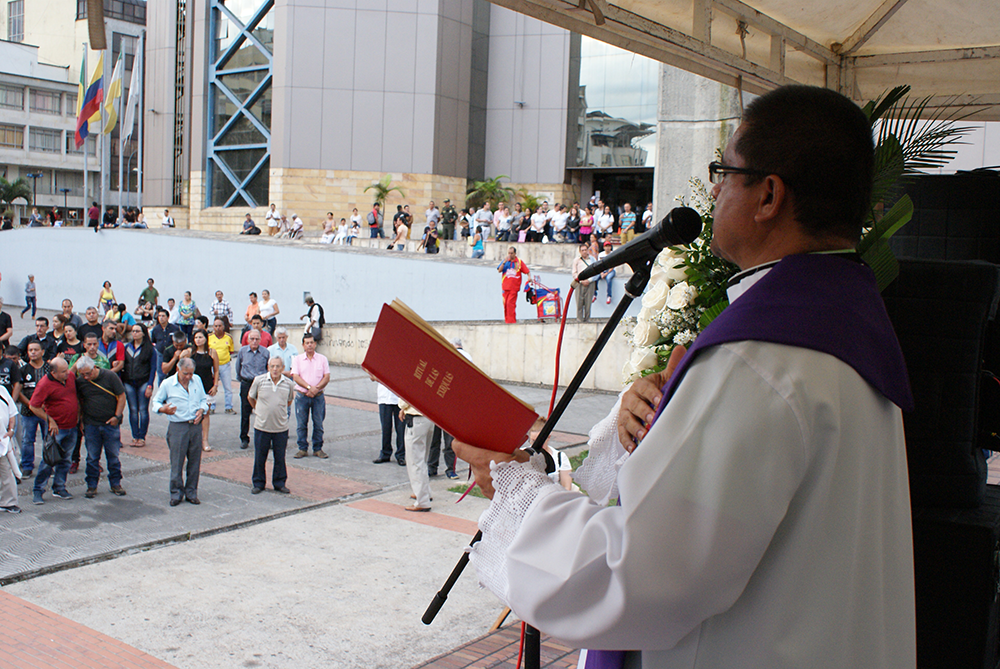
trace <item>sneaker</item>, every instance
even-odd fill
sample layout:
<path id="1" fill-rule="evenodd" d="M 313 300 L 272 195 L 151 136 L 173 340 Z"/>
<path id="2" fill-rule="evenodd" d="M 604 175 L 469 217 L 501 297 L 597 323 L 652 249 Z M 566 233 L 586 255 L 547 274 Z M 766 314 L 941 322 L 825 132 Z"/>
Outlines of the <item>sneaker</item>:
<path id="1" fill-rule="evenodd" d="M 437 477 L 439 475 L 437 471 L 436 470 L 434 471 L 428 471 L 428 476 L 431 478 Z"/>
<path id="2" fill-rule="evenodd" d="M 249 442 L 247 441 L 243 442 L 242 441 L 240 448 L 244 450 L 249 448 Z"/>
<path id="3" fill-rule="evenodd" d="M 68 492 L 68 491 L 64 489 L 59 491 L 53 490 L 52 495 L 64 500 L 69 500 L 73 499 L 73 495 Z"/>
<path id="4" fill-rule="evenodd" d="M 225 411 L 225 413 L 231 415 L 235 415 L 237 412 L 232 408 L 227 408 Z"/>
<path id="5" fill-rule="evenodd" d="M 111 486 L 111 492 L 118 496 L 126 496 L 127 493 L 124 488 L 120 486 Z"/>
<path id="6" fill-rule="evenodd" d="M 85 493 L 85 498 L 90 499 L 91 499 L 95 498 L 97 493 L 97 489 L 95 488 L 88 488 Z"/>
<path id="7" fill-rule="evenodd" d="M 297 459 L 303 458 L 308 456 L 308 452 L 307 450 L 299 449 L 295 454 L 293 457 Z"/>
<path id="8" fill-rule="evenodd" d="M 446 471 L 446 477 L 453 480 L 459 478 L 457 474 L 458 473 L 456 473 L 452 471 L 448 471 L 447 473 Z"/>
<path id="9" fill-rule="evenodd" d="M 33 503 L 36 505 L 42 505 L 45 503 L 43 499 L 43 493 L 37 491 L 33 493 Z"/>
<path id="10" fill-rule="evenodd" d="M 33 470 L 28 469 L 30 470 L 23 470 L 22 473 L 22 481 L 26 480 L 29 478 L 33 475 Z"/>
<path id="11" fill-rule="evenodd" d="M 606 304 L 611 304 L 611 299 L 609 296 L 606 301 Z"/>
<path id="12" fill-rule="evenodd" d="M 16 505 L 12 505 L 10 506 L 0 507 L 2 511 L 13 514 L 17 514 L 21 513 L 20 507 Z"/>
<path id="13" fill-rule="evenodd" d="M 321 459 L 327 459 L 328 455 L 321 449 L 314 452 L 314 456 Z"/>
<path id="14" fill-rule="evenodd" d="M 405 458 L 399 458 L 397 461 L 398 465 L 402 467 L 402 466 L 406 466 L 406 463 Z"/>
<path id="15" fill-rule="evenodd" d="M 77 462 L 72 462 L 72 463 L 69 469 L 69 474 L 74 474 L 78 472 L 79 467 L 79 463 Z"/>

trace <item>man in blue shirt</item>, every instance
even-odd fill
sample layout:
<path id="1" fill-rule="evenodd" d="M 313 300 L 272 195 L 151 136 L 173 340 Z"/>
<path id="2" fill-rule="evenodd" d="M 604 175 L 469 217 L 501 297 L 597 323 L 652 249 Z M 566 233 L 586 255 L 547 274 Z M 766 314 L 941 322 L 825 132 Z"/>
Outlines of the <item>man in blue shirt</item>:
<path id="1" fill-rule="evenodd" d="M 154 412 L 168 415 L 167 441 L 170 453 L 171 476 L 170 481 L 170 506 L 177 506 L 185 498 L 191 504 L 201 504 L 197 494 L 202 448 L 202 432 L 200 423 L 208 408 L 207 398 L 200 378 L 194 375 L 194 361 L 189 358 L 181 358 L 177 364 L 177 373 L 163 381 L 151 401 L 151 407 Z M 183 474 L 186 459 L 186 484 Z"/>

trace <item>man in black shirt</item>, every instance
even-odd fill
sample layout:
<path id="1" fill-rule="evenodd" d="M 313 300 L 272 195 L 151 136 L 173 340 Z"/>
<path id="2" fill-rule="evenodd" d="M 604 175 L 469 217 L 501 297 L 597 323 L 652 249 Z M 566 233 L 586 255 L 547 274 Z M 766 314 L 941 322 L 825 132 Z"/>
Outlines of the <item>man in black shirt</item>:
<path id="1" fill-rule="evenodd" d="M 27 479 L 34 471 L 34 446 L 36 433 L 40 428 L 43 439 L 47 428 L 45 421 L 35 415 L 29 408 L 30 399 L 38 383 L 49 371 L 49 363 L 44 360 L 42 346 L 37 341 L 28 344 L 28 362 L 20 364 L 19 373 L 21 385 L 20 394 L 16 399 L 21 403 L 20 411 L 23 430 L 21 442 L 22 452 L 21 467 L 23 480 Z"/>
<path id="2" fill-rule="evenodd" d="M 165 377 L 161 366 L 164 360 L 164 355 L 166 350 L 170 345 L 172 341 L 172 335 L 176 332 L 180 332 L 180 328 L 175 324 L 169 322 L 169 313 L 165 309 L 159 308 L 156 313 L 156 324 L 150 332 L 150 338 L 154 346 L 156 353 L 155 363 L 157 372 L 158 381 L 162 381 Z"/>
<path id="3" fill-rule="evenodd" d="M 97 368 L 89 357 L 82 356 L 74 367 L 78 378 L 76 387 L 87 450 L 86 477 L 87 489 L 85 498 L 94 498 L 97 493 L 97 486 L 100 476 L 100 458 L 103 449 L 107 465 L 110 488 L 115 495 L 123 496 L 127 493 L 121 486 L 122 475 L 119 454 L 121 446 L 120 430 L 126 398 L 124 386 L 116 373 Z"/>
<path id="4" fill-rule="evenodd" d="M 16 402 L 19 396 L 21 384 L 20 379 L 20 351 L 16 346 L 10 345 L 4 348 L 4 354 L 0 361 L 0 383 L 8 392 Z"/>
<path id="5" fill-rule="evenodd" d="M 11 343 L 10 341 L 13 334 L 12 319 L 10 315 L 2 310 L 4 305 L 2 298 L 0 298 L 0 348 L 5 348 Z"/>
<path id="6" fill-rule="evenodd" d="M 165 349 L 161 366 L 161 371 L 165 377 L 173 375 L 176 371 L 176 364 L 180 358 L 180 354 L 188 347 L 187 337 L 183 331 L 178 329 L 172 336 L 173 344 L 169 346 Z"/>
<path id="7" fill-rule="evenodd" d="M 85 340 L 88 333 L 94 333 L 99 340 L 103 334 L 103 329 L 99 319 L 99 315 L 97 309 L 89 306 L 85 313 L 86 322 L 76 329 L 79 340 Z"/>
<path id="8" fill-rule="evenodd" d="M 28 345 L 36 341 L 42 347 L 44 360 L 48 362 L 57 355 L 57 344 L 54 337 L 48 333 L 49 320 L 45 317 L 39 317 L 35 319 L 36 333 L 23 338 L 18 346 L 21 352 L 22 360 L 28 361 Z"/>

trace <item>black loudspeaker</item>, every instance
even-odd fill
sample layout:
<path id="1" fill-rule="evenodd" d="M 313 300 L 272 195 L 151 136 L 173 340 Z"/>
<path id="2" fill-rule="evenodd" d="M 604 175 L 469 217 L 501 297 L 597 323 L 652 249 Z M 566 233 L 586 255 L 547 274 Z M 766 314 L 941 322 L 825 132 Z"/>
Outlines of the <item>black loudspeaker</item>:
<path id="1" fill-rule="evenodd" d="M 982 260 L 1000 265 L 1000 173 L 989 171 L 949 175 L 927 175 L 918 177 L 907 185 L 906 190 L 914 205 L 913 218 L 889 239 L 890 246 L 897 257 L 943 260 Z"/>
<path id="2" fill-rule="evenodd" d="M 996 669 L 1000 655 L 998 636 L 1000 617 L 1000 486 L 988 485 L 982 503 L 977 509 L 915 509 L 913 519 L 918 669 Z"/>

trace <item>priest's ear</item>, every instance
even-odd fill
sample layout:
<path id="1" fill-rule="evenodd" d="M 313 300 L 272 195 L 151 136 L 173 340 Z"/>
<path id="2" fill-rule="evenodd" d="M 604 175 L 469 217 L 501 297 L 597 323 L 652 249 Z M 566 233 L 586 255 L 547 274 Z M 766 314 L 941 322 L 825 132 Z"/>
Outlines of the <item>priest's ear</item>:
<path id="1" fill-rule="evenodd" d="M 794 218 L 794 212 L 792 196 L 782 178 L 773 174 L 769 174 L 758 183 L 758 202 L 754 220 L 759 223 L 766 223 L 777 220 L 786 214 Z"/>

